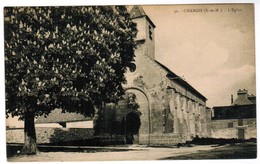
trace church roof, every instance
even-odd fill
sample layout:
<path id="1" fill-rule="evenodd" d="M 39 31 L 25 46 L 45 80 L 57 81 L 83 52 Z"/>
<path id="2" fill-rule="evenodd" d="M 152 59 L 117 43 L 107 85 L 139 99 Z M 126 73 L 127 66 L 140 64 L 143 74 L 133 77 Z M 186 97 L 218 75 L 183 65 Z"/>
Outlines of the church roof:
<path id="1" fill-rule="evenodd" d="M 184 87 L 191 92 L 200 98 L 206 101 L 207 99 L 207 98 L 203 96 L 203 95 L 194 88 L 187 82 L 181 78 L 180 77 L 165 66 L 159 62 L 155 60 L 156 63 L 164 69 L 167 73 L 167 75 L 166 75 L 168 79 L 174 82 L 179 84 L 180 85 Z"/>
<path id="2" fill-rule="evenodd" d="M 43 123 L 54 123 L 69 122 L 82 121 L 86 121 L 93 120 L 89 117 L 87 117 L 81 114 L 77 113 L 69 112 L 65 113 L 60 109 L 54 109 L 47 117 L 41 116 L 36 120 L 36 123 L 40 124 Z"/>

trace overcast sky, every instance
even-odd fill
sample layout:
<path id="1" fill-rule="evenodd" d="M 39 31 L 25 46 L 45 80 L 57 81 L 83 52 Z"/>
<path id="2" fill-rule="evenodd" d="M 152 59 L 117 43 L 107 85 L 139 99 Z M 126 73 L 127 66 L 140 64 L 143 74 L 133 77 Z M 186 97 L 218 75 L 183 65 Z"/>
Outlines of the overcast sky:
<path id="1" fill-rule="evenodd" d="M 250 94 L 256 94 L 255 79 L 255 56 L 254 33 L 254 13 L 252 5 L 188 5 L 175 5 L 173 6 L 143 6 L 146 13 L 156 26 L 155 33 L 156 54 L 156 59 L 180 76 L 184 76 L 185 80 L 201 93 L 208 99 L 207 103 L 208 107 L 230 105 L 230 98 L 233 93 L 235 98 L 238 89 L 248 89 Z M 203 11 L 212 9 L 216 12 L 205 12 Z M 195 13 L 187 9 L 197 9 Z M 236 10 L 235 13 L 232 8 Z"/>

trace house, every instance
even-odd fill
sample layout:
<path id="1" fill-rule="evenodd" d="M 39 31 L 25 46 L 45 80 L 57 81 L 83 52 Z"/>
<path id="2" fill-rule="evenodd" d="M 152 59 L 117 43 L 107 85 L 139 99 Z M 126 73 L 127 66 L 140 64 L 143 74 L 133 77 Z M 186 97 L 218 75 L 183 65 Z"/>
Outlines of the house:
<path id="1" fill-rule="evenodd" d="M 213 107 L 213 110 L 214 114 L 212 118 L 212 137 L 215 138 L 230 138 L 245 139 L 256 138 L 256 96 L 252 95 L 248 95 L 248 91 L 244 89 L 243 90 L 239 89 L 237 92 L 237 97 L 233 102 L 233 95 L 231 95 L 231 105 L 229 106 L 219 106 Z"/>
<path id="2" fill-rule="evenodd" d="M 205 106 L 207 99 L 198 91 L 187 82 L 155 59 L 155 45 L 154 30 L 156 26 L 145 12 L 141 6 L 134 6 L 130 12 L 132 19 L 137 25 L 138 32 L 136 40 L 137 44 L 135 63 L 133 63 L 133 68 L 126 73 L 127 84 L 124 86 L 126 90 L 125 99 L 115 104 L 105 104 L 105 106 L 98 114 L 94 120 L 94 130 L 96 136 L 123 136 L 125 143 L 148 144 L 173 144 L 186 142 L 196 136 L 203 137 L 211 137 L 210 123 L 211 119 L 211 110 Z M 49 119 L 60 124 L 63 116 L 53 118 L 41 118 L 35 123 L 50 123 Z M 84 119 L 74 119 L 72 120 L 83 121 Z M 49 117 L 54 117 L 51 113 Z"/>

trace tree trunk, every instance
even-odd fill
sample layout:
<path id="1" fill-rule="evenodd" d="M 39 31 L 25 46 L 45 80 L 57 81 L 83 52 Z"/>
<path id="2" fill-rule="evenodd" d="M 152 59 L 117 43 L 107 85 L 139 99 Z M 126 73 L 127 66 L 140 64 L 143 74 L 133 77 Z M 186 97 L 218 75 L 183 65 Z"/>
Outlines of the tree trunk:
<path id="1" fill-rule="evenodd" d="M 37 148 L 36 139 L 35 122 L 34 124 L 35 113 L 30 111 L 25 113 L 24 130 L 24 145 L 21 153 L 24 154 L 29 155 L 33 155 L 37 153 L 38 149 Z"/>

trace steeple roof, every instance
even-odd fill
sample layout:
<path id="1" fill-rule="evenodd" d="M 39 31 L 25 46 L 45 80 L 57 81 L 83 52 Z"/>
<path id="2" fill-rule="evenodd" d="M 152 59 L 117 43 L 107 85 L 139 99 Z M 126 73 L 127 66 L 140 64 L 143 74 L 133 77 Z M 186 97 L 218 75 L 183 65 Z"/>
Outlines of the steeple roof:
<path id="1" fill-rule="evenodd" d="M 135 5 L 131 10 L 130 12 L 131 18 L 141 17 L 142 16 L 146 16 L 146 14 L 142 7 L 138 5 Z"/>
<path id="2" fill-rule="evenodd" d="M 154 24 L 146 14 L 144 10 L 141 6 L 137 5 L 133 6 L 133 7 L 130 12 L 130 15 L 132 19 L 136 18 L 145 17 L 146 17 L 146 18 L 150 23 L 153 27 L 154 29 L 156 26 Z"/>

